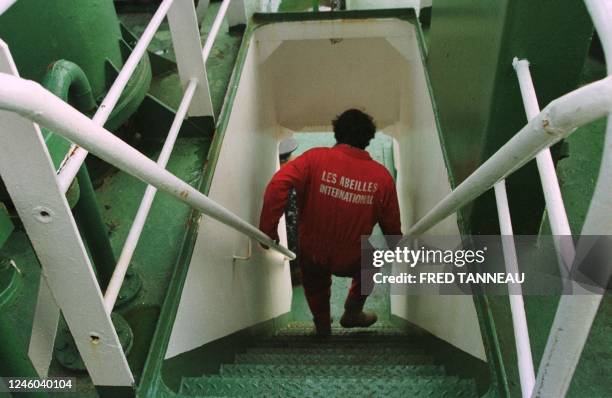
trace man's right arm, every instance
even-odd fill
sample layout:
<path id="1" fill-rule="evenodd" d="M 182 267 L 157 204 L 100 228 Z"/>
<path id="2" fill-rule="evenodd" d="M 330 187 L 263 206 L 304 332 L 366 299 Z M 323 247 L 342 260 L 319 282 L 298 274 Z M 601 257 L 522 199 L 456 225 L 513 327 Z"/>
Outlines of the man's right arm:
<path id="1" fill-rule="evenodd" d="M 309 158 L 308 152 L 289 162 L 280 168 L 273 177 L 266 189 L 264 196 L 264 201 L 260 219 L 260 229 L 274 240 L 278 240 L 278 224 L 280 219 L 284 213 L 286 205 L 291 189 L 296 189 L 298 195 L 303 192 L 309 169 Z"/>

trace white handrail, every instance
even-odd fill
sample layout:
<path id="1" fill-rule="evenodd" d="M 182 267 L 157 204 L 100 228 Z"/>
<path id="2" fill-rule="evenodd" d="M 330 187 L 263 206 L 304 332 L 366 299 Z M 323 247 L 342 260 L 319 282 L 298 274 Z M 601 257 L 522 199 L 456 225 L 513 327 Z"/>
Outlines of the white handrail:
<path id="1" fill-rule="evenodd" d="M 508 286 L 511 311 L 517 356 L 520 383 L 523 398 L 529 398 L 533 390 L 535 383 L 535 374 L 526 315 L 524 305 L 521 284 L 512 283 Z M 513 274 L 519 274 L 518 262 L 513 237 L 513 231 L 506 190 L 505 179 L 495 184 L 494 188 L 497 206 L 501 237 L 502 241 L 502 248 L 506 272 Z"/>
<path id="2" fill-rule="evenodd" d="M 1 15 L 6 11 L 13 5 L 18 1 L 16 0 L 0 0 L 0 15 Z"/>
<path id="3" fill-rule="evenodd" d="M 226 13 L 230 4 L 230 0 L 224 0 L 221 5 L 211 27 L 210 31 L 208 35 L 202 51 L 202 56 L 205 62 L 208 58 L 212 49 L 215 39 L 219 31 Z"/>
<path id="4" fill-rule="evenodd" d="M 408 235 L 420 235 L 492 187 L 497 182 L 532 159 L 539 152 L 569 135 L 578 127 L 602 117 L 606 116 L 612 107 L 612 76 L 579 88 L 553 101 L 476 170 L 435 206 L 422 218 L 409 229 Z"/>
<path id="5" fill-rule="evenodd" d="M 137 245 L 156 194 L 157 190 L 154 186 L 148 184 L 135 217 L 124 244 L 115 268 L 104 295 L 104 305 L 107 312 L 111 313 L 113 309 L 124 279 Z M 179 132 L 192 100 L 198 83 L 195 79 L 189 82 L 179 106 L 160 154 L 157 161 L 158 165 L 165 169 L 171 154 Z"/>
<path id="6" fill-rule="evenodd" d="M 174 0 L 163 0 L 143 33 L 137 43 L 95 114 L 93 118 L 93 122 L 101 126 L 105 123 L 115 107 L 124 89 L 146 51 L 148 46 L 168 12 Z M 67 191 L 86 158 L 88 153 L 85 149 L 73 144 L 61 164 L 58 173 L 58 181 L 61 189 L 65 192 Z"/>
<path id="7" fill-rule="evenodd" d="M 0 108 L 18 113 L 26 118 L 42 125 L 67 139 L 71 140 L 107 162 L 153 186 L 168 193 L 214 219 L 252 238 L 291 259 L 297 257 L 290 250 L 278 244 L 261 231 L 175 176 L 105 129 L 51 93 L 35 82 L 0 73 Z"/>
<path id="8" fill-rule="evenodd" d="M 568 269 L 574 261 L 575 250 L 571 236 L 571 232 L 555 168 L 549 148 L 545 148 L 536 156 L 536 160 L 545 200 L 547 212 L 556 250 L 560 261 L 561 277 L 567 277 Z M 528 60 L 513 59 L 513 66 L 516 71 L 526 114 L 528 120 L 533 119 L 540 111 L 538 102 L 530 72 Z"/>

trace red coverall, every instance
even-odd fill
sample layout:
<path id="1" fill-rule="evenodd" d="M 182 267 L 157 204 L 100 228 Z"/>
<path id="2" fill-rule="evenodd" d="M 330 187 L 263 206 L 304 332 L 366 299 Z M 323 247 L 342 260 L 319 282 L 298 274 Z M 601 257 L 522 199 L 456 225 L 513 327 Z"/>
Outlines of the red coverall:
<path id="1" fill-rule="evenodd" d="M 394 180 L 385 167 L 372 159 L 367 151 L 344 144 L 339 144 L 331 148 L 314 148 L 284 165 L 273 177 L 266 190 L 260 221 L 260 229 L 274 239 L 278 239 L 277 229 L 280 218 L 284 212 L 288 196 L 292 188 L 296 189 L 299 221 L 300 266 L 305 294 L 315 322 L 322 325 L 330 323 L 331 274 L 353 278 L 347 301 L 364 304 L 368 294 L 362 295 L 360 272 L 361 264 L 361 235 L 369 236 L 375 224 L 379 223 L 384 235 L 401 235 L 400 216 Z"/>

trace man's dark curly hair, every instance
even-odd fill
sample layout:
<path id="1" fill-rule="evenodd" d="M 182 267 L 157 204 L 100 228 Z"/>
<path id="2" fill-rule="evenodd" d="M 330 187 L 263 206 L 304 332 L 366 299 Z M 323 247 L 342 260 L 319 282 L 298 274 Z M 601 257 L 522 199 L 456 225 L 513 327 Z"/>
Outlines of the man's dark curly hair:
<path id="1" fill-rule="evenodd" d="M 361 149 L 365 149 L 375 134 L 376 128 L 373 118 L 369 115 L 357 109 L 349 109 L 338 116 L 332 121 L 335 138 L 338 144 L 347 144 Z"/>

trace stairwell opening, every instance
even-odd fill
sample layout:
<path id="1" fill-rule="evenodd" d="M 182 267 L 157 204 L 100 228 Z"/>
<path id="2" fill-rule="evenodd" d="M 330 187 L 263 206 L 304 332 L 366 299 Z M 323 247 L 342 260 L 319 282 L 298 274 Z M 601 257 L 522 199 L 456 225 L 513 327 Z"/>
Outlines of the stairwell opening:
<path id="1" fill-rule="evenodd" d="M 261 26 L 246 35 L 218 126 L 208 166 L 214 169 L 209 196 L 253 224 L 258 224 L 264 189 L 271 176 L 279 168 L 278 143 L 287 136 L 331 130 L 331 119 L 348 108 L 360 108 L 374 116 L 380 131 L 390 137 L 389 153 L 396 178 L 404 229 L 426 214 L 430 207 L 451 191 L 425 70 L 419 30 L 410 22 L 394 19 L 366 19 L 361 20 L 328 20 L 273 23 Z M 240 234 L 208 218 L 202 218 L 166 356 L 174 361 L 208 344 L 286 316 L 291 312 L 293 293 L 288 265 L 280 255 L 263 250 Z M 475 358 L 485 359 L 484 348 L 472 297 L 416 296 L 391 296 L 388 300 L 392 315 L 414 324 Z M 452 216 L 430 232 L 434 234 L 458 234 L 457 223 Z M 281 220 L 280 232 L 281 242 L 286 244 L 285 225 Z"/>

